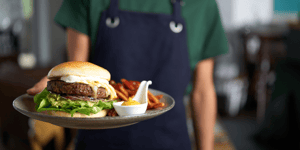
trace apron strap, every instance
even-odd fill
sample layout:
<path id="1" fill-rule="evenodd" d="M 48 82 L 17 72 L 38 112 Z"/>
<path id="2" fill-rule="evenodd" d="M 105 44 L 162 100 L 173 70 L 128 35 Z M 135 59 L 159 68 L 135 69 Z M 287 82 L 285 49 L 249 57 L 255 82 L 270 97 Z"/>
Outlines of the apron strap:
<path id="1" fill-rule="evenodd" d="M 179 21 L 181 17 L 181 3 L 180 5 L 181 0 L 172 0 L 173 6 L 173 13 L 174 21 L 177 23 L 179 23 Z"/>
<path id="2" fill-rule="evenodd" d="M 118 17 L 118 2 L 120 1 L 116 0 L 110 0 L 110 4 L 108 12 L 110 13 L 108 14 L 111 18 Z"/>

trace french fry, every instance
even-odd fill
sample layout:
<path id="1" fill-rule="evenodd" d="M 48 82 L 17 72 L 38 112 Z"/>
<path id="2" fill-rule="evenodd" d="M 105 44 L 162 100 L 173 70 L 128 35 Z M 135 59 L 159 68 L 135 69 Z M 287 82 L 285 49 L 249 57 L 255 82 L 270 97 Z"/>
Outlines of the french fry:
<path id="1" fill-rule="evenodd" d="M 114 84 L 110 84 L 115 90 L 119 90 L 119 88 L 117 84 L 116 83 Z"/>
<path id="2" fill-rule="evenodd" d="M 118 97 L 123 100 L 126 101 L 128 101 L 128 98 L 121 92 L 117 90 L 115 90 Z"/>
<path id="3" fill-rule="evenodd" d="M 112 85 L 115 85 L 117 83 L 113 80 L 111 80 L 108 82 Z"/>
<path id="4" fill-rule="evenodd" d="M 123 101 L 127 101 L 129 97 L 133 98 L 135 95 L 140 85 L 140 82 L 138 81 L 131 80 L 129 81 L 125 79 L 121 79 L 121 83 L 117 83 L 113 80 L 110 81 L 110 84 L 114 87 L 117 94 L 118 99 L 120 99 Z M 153 95 L 149 90 L 148 92 L 148 103 L 147 110 L 152 109 L 154 109 L 165 106 L 165 104 L 159 101 L 164 96 L 162 95 Z M 117 115 L 115 111 L 111 111 L 109 115 L 110 116 L 115 116 Z"/>
<path id="5" fill-rule="evenodd" d="M 129 82 L 131 82 L 129 83 L 133 85 L 135 89 L 138 89 L 140 85 L 140 82 L 138 81 L 134 81 L 130 80 Z"/>
<path id="6" fill-rule="evenodd" d="M 126 89 L 127 93 L 128 91 L 129 96 L 135 95 L 137 91 L 138 90 L 132 90 Z"/>
<path id="7" fill-rule="evenodd" d="M 117 111 L 116 113 L 115 109 L 112 109 L 108 111 L 107 116 L 113 116 L 111 117 L 118 116 Z"/>
<path id="8" fill-rule="evenodd" d="M 127 92 L 121 83 L 118 83 L 117 85 L 120 92 L 122 92 L 127 98 L 129 96 L 128 92 Z"/>
<path id="9" fill-rule="evenodd" d="M 155 95 L 156 98 L 160 100 L 163 96 L 164 95 Z"/>
<path id="10" fill-rule="evenodd" d="M 121 79 L 121 81 L 125 87 L 131 90 L 135 90 L 134 86 L 128 81 L 125 79 Z"/>
<path id="11" fill-rule="evenodd" d="M 148 93 L 149 100 L 155 103 L 159 103 L 159 101 L 149 90 Z"/>
<path id="12" fill-rule="evenodd" d="M 109 110 L 107 114 L 108 116 L 112 116 L 113 109 Z"/>
<path id="13" fill-rule="evenodd" d="M 148 101 L 147 99 L 148 103 L 148 105 L 147 109 L 152 109 L 154 105 L 154 103 L 152 103 L 149 99 L 148 97 Z"/>
<path id="14" fill-rule="evenodd" d="M 118 116 L 118 114 L 115 110 L 114 108 L 112 112 L 112 117 L 117 116 Z"/>
<path id="15" fill-rule="evenodd" d="M 165 106 L 164 105 L 164 103 L 158 103 L 154 105 L 153 108 L 154 109 L 161 107 Z"/>

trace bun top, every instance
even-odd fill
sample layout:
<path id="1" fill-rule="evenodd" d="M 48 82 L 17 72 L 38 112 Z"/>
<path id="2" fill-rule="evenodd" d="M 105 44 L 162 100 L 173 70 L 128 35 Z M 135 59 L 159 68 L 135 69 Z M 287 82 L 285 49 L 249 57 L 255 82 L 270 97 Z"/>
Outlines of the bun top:
<path id="1" fill-rule="evenodd" d="M 109 72 L 105 69 L 99 66 L 89 62 L 73 61 L 69 61 L 71 62 L 65 62 L 58 65 L 52 68 L 49 72 L 47 77 L 50 79 L 51 78 L 55 78 L 59 77 L 72 75 L 76 76 L 85 77 L 92 77 L 104 79 L 108 81 L 110 80 L 111 76 Z"/>

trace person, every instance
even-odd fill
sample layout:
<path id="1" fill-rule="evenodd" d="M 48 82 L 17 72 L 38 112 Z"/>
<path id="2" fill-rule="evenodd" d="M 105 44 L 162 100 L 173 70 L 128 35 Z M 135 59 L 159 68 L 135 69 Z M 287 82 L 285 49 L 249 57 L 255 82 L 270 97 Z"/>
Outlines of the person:
<path id="1" fill-rule="evenodd" d="M 130 80 L 152 80 L 151 88 L 159 90 L 169 94 L 175 99 L 176 103 L 173 109 L 163 115 L 126 127 L 102 130 L 78 130 L 76 149 L 92 149 L 96 148 L 117 149 L 170 149 L 174 150 L 191 149 L 190 141 L 187 130 L 185 112 L 183 102 L 185 91 L 191 92 L 191 98 L 195 136 L 198 149 L 212 150 L 214 141 L 213 129 L 216 118 L 216 96 L 213 81 L 213 69 L 215 56 L 227 53 L 227 40 L 221 23 L 217 5 L 214 0 L 191 0 L 187 1 L 172 0 L 163 0 L 159 1 L 147 0 L 64 0 L 55 18 L 57 23 L 67 30 L 67 48 L 69 61 L 89 61 L 105 68 L 110 72 L 113 80 L 118 81 L 122 78 Z M 47 80 L 46 76 L 27 92 L 33 95 L 45 88 Z M 191 81 L 191 72 L 194 76 Z"/>

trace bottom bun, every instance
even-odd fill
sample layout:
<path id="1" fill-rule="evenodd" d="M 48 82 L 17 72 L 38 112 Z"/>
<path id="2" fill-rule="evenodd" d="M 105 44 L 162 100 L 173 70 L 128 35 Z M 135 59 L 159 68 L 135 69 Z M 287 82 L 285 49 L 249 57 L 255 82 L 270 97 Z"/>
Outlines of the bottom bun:
<path id="1" fill-rule="evenodd" d="M 80 118 L 78 117 L 83 118 L 92 118 L 101 117 L 105 117 L 107 115 L 108 111 L 108 109 L 105 109 L 101 111 L 96 114 L 91 113 L 90 115 L 87 115 L 79 113 L 78 112 L 73 114 L 73 117 Z M 49 115 L 64 117 L 71 117 L 71 115 L 72 114 L 68 113 L 61 111 L 47 111 Z"/>

